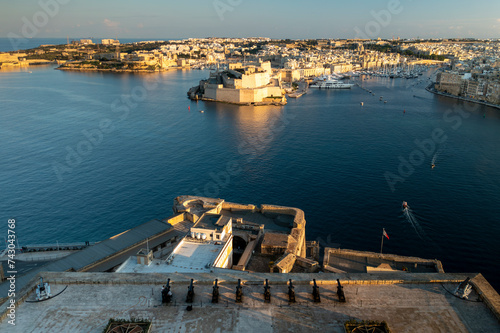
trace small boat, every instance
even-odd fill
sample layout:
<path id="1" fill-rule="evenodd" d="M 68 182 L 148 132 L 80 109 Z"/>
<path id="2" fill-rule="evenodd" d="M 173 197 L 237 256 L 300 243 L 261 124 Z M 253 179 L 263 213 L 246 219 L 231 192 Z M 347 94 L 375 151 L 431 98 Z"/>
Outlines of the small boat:
<path id="1" fill-rule="evenodd" d="M 204 110 L 200 110 L 200 113 L 204 113 Z"/>
<path id="2" fill-rule="evenodd" d="M 432 163 L 431 168 L 434 168 L 435 166 L 435 164 L 433 164 Z"/>
<path id="3" fill-rule="evenodd" d="M 403 210 L 406 210 L 408 207 L 408 205 L 406 201 L 404 201 L 403 200 L 402 205 Z"/>

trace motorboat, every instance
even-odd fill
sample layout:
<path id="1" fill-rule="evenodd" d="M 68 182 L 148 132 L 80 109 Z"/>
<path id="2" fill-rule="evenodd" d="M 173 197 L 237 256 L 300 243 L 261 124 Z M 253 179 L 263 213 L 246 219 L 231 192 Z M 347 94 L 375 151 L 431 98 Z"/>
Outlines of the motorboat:
<path id="1" fill-rule="evenodd" d="M 310 86 L 310 88 L 327 89 L 351 89 L 354 84 L 344 83 L 334 79 L 330 79 L 323 81 L 318 82 Z"/>
<path id="2" fill-rule="evenodd" d="M 406 201 L 404 201 L 403 200 L 402 205 L 403 210 L 406 210 L 408 207 L 408 205 Z"/>

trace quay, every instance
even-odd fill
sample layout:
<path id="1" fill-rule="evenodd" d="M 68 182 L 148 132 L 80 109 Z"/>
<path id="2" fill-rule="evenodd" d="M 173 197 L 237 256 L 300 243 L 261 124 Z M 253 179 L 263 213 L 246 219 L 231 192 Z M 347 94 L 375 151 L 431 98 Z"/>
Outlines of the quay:
<path id="1" fill-rule="evenodd" d="M 424 89 L 434 94 L 446 97 L 457 99 L 462 101 L 474 103 L 483 105 L 495 108 L 500 109 L 500 105 L 490 103 L 474 99 L 454 95 L 447 93 L 440 92 L 438 91 L 434 88 L 433 87 L 435 83 L 433 82 Z"/>

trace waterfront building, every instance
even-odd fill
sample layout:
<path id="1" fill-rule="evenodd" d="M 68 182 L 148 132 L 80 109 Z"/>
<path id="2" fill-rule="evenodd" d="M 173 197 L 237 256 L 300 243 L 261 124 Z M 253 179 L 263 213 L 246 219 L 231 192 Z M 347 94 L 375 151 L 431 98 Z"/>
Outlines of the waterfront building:
<path id="1" fill-rule="evenodd" d="M 101 42 L 102 45 L 120 45 L 120 44 L 119 40 L 111 39 L 102 39 Z"/>
<path id="2" fill-rule="evenodd" d="M 270 62 L 262 62 L 258 66 L 252 65 L 230 64 L 227 70 L 212 72 L 208 80 L 202 80 L 199 85 L 190 89 L 188 96 L 192 99 L 197 99 L 226 102 L 236 104 L 251 105 L 286 104 L 286 99 L 281 84 L 281 74 L 273 72 Z"/>
<path id="3" fill-rule="evenodd" d="M 441 72 L 437 74 L 437 75 L 435 88 L 440 91 L 452 94 L 458 96 L 463 88 L 463 84 L 464 76 L 458 73 L 453 73 Z"/>
<path id="4" fill-rule="evenodd" d="M 92 45 L 94 44 L 92 40 L 93 39 L 80 39 L 79 44 L 82 45 Z"/>

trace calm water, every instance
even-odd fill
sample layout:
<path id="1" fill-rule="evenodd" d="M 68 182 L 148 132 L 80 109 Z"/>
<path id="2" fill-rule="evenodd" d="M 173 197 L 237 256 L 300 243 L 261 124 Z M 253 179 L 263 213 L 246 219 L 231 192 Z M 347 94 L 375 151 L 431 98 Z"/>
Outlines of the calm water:
<path id="1" fill-rule="evenodd" d="M 379 252 L 383 227 L 391 238 L 384 242 L 384 252 L 443 260 L 445 271 L 482 272 L 496 288 L 500 289 L 499 267 L 500 237 L 498 194 L 500 190 L 500 110 L 470 105 L 430 94 L 424 90 L 425 82 L 376 78 L 356 81 L 374 92 L 374 96 L 356 86 L 351 91 L 314 91 L 282 107 L 247 107 L 188 101 L 185 92 L 209 73 L 204 71 L 178 71 L 147 75 L 64 72 L 38 66 L 30 72 L 0 72 L 0 147 L 1 157 L 0 196 L 2 219 L 16 218 L 19 244 L 54 242 L 99 241 L 149 220 L 171 215 L 172 198 L 182 194 L 202 194 L 242 203 L 269 203 L 302 208 L 307 216 L 307 240 L 318 240 L 323 245 Z M 385 178 L 387 172 L 399 175 L 400 158 L 420 162 L 415 140 L 431 140 L 433 131 L 439 129 L 447 141 L 436 145 L 419 165 L 391 190 Z M 400 204 L 407 200 L 412 210 L 411 219 L 403 215 Z M 388 103 L 379 102 L 379 96 L 384 96 Z M 447 114 L 455 108 L 463 113 Z M 433 157 L 437 167 L 429 168 Z M 6 222 L 0 232 L 6 236 Z M 99 125 L 106 133 L 98 134 Z"/>

